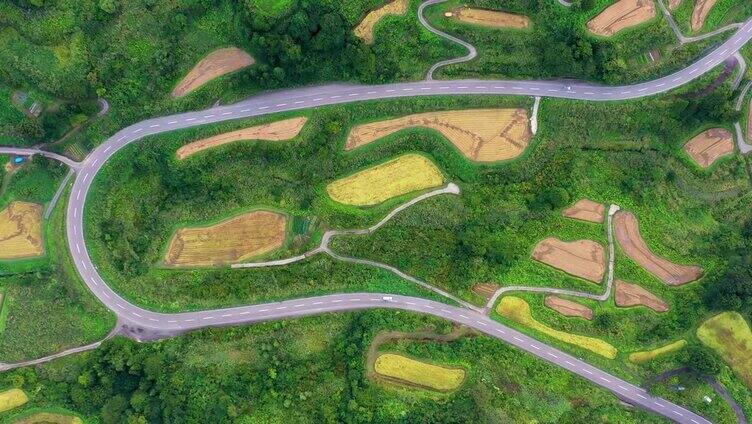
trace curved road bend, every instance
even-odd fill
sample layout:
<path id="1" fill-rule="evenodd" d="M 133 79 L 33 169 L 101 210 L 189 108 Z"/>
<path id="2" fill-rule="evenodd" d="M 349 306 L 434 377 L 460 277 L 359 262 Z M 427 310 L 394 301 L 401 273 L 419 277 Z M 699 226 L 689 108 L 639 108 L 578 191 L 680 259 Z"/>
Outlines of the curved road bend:
<path id="1" fill-rule="evenodd" d="M 123 129 L 95 149 L 80 165 L 72 190 L 67 212 L 67 236 L 74 263 L 84 282 L 105 305 L 128 323 L 132 336 L 138 339 L 166 337 L 189 330 L 203 327 L 236 324 L 325 312 L 387 306 L 431 314 L 465 324 L 485 332 L 489 328 L 499 329 L 512 334 L 510 330 L 479 314 L 458 308 L 446 309 L 452 313 L 439 313 L 434 305 L 432 310 L 414 305 L 429 301 L 396 297 L 399 301 L 393 303 L 374 300 L 373 295 L 340 295 L 212 311 L 201 311 L 182 314 L 161 314 L 145 310 L 130 303 L 110 289 L 96 270 L 87 251 L 83 231 L 83 217 L 85 201 L 93 180 L 105 162 L 121 148 L 145 136 L 204 124 L 326 105 L 348 103 L 356 101 L 432 95 L 495 94 L 541 96 L 597 101 L 626 100 L 658 94 L 680 86 L 701 76 L 738 51 L 752 36 L 752 18 L 728 40 L 686 69 L 653 81 L 627 86 L 611 87 L 582 83 L 573 83 L 567 87 L 556 81 L 498 81 L 478 80 L 456 81 L 426 81 L 375 86 L 335 85 L 297 89 L 265 94 L 231 105 L 146 120 Z M 569 358 L 555 363 L 613 391 L 631 403 L 640 405 L 677 421 L 695 423 L 707 421 L 680 407 L 661 400 L 643 399 L 637 388 L 619 380 L 615 386 L 590 375 L 597 373 L 610 381 L 617 380 L 583 362 Z M 513 338 L 507 341 L 548 360 L 545 349 L 563 358 L 564 354 L 515 332 L 521 342 Z M 531 347 L 534 342 L 539 349 Z"/>

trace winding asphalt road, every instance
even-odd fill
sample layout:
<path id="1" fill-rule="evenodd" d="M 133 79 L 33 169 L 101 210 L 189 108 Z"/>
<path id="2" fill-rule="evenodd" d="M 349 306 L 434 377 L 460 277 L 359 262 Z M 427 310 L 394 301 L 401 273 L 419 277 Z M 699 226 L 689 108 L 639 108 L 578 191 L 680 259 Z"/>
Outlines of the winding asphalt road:
<path id="1" fill-rule="evenodd" d="M 432 315 L 466 325 L 507 342 L 577 374 L 611 391 L 624 400 L 682 423 L 709 423 L 705 419 L 679 406 L 647 394 L 644 390 L 494 321 L 480 313 L 423 299 L 392 295 L 367 293 L 341 294 L 242 307 L 171 314 L 152 312 L 132 304 L 113 291 L 101 278 L 86 249 L 83 220 L 87 195 L 95 176 L 107 160 L 123 147 L 146 136 L 204 124 L 300 109 L 359 101 L 434 95 L 500 94 L 536 96 L 598 101 L 626 100 L 659 94 L 688 83 L 709 71 L 734 54 L 752 37 L 752 20 L 749 20 L 728 40 L 700 60 L 681 71 L 653 81 L 627 86 L 611 87 L 585 83 L 565 84 L 557 81 L 491 81 L 487 80 L 429 81 L 371 86 L 347 85 L 332 85 L 290 90 L 264 94 L 236 104 L 146 120 L 123 129 L 95 149 L 78 167 L 67 211 L 67 236 L 74 263 L 83 280 L 104 305 L 116 313 L 123 324 L 123 333 L 139 340 L 158 339 L 205 327 L 233 325 L 331 312 L 376 308 L 402 309 Z"/>

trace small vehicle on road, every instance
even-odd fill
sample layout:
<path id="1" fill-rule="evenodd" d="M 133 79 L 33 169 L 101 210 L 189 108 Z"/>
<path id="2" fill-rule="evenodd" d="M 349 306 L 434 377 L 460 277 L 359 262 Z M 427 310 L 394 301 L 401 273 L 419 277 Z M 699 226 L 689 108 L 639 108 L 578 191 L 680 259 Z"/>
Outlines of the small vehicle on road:
<path id="1" fill-rule="evenodd" d="M 384 296 L 383 295 L 382 300 L 386 302 L 390 302 L 393 301 L 393 297 L 389 296 Z"/>

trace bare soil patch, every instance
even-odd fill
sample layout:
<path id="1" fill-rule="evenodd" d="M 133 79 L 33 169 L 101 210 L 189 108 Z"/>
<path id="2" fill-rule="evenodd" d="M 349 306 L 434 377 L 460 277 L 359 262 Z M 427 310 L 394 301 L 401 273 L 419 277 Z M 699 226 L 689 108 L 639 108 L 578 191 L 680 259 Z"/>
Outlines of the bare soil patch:
<path id="1" fill-rule="evenodd" d="M 438 131 L 448 139 L 469 159 L 480 162 L 490 162 L 514 158 L 520 155 L 527 147 L 532 137 L 527 109 L 519 108 L 515 109 L 483 109 L 452 111 L 433 112 L 411 115 L 389 120 L 370 123 L 357 126 L 352 129 L 346 142 L 345 149 L 351 150 L 369 143 L 406 128 L 423 127 L 430 128 Z"/>
<path id="2" fill-rule="evenodd" d="M 733 135 L 730 131 L 720 128 L 713 128 L 699 134 L 685 144 L 684 149 L 701 167 L 706 168 L 712 165 L 719 158 L 733 153 L 734 149 Z"/>
<path id="3" fill-rule="evenodd" d="M 653 0 L 620 0 L 607 8 L 587 24 L 588 29 L 596 35 L 605 36 L 612 36 L 624 29 L 638 25 L 657 17 L 656 6 Z"/>
<path id="4" fill-rule="evenodd" d="M 178 84 L 172 91 L 172 97 L 182 97 L 212 80 L 223 75 L 230 73 L 254 64 L 256 60 L 243 50 L 233 47 L 216 50 L 209 54 L 196 65 L 189 72 Z"/>
<path id="5" fill-rule="evenodd" d="M 178 159 L 182 160 L 201 151 L 215 147 L 244 140 L 283 141 L 290 140 L 298 135 L 307 121 L 308 117 L 298 117 L 260 125 L 221 134 L 193 142 L 179 148 L 176 154 Z"/>
<path id="6" fill-rule="evenodd" d="M 594 313 L 592 309 L 579 303 L 561 298 L 557 296 L 547 296 L 545 299 L 544 304 L 548 307 L 568 317 L 580 317 L 588 320 L 592 320 L 594 316 Z"/>
<path id="7" fill-rule="evenodd" d="M 677 8 L 682 2 L 682 0 L 669 0 L 668 5 L 669 9 L 673 10 Z"/>
<path id="8" fill-rule="evenodd" d="M 603 223 L 605 216 L 605 207 L 604 205 L 585 198 L 580 200 L 570 207 L 563 211 L 563 216 L 570 218 L 597 223 Z"/>
<path id="9" fill-rule="evenodd" d="M 665 312 L 669 310 L 669 305 L 664 301 L 646 289 L 636 284 L 631 284 L 617 279 L 615 282 L 615 299 L 616 305 L 621 307 L 644 306 L 648 307 L 657 312 Z"/>
<path id="10" fill-rule="evenodd" d="M 240 261 L 269 252 L 280 247 L 284 244 L 287 220 L 285 215 L 268 211 L 256 211 L 240 215 L 215 225 L 206 227 L 182 228 L 177 231 L 171 241 L 165 259 L 165 264 L 172 266 L 208 266 L 226 264 Z"/>
<path id="11" fill-rule="evenodd" d="M 593 282 L 600 283 L 605 273 L 606 265 L 605 249 L 599 243 L 589 240 L 580 240 L 567 242 L 554 238 L 547 238 L 538 243 L 533 252 L 532 257 L 537 260 L 567 273 Z"/>
<path id="12" fill-rule="evenodd" d="M 530 19 L 525 16 L 506 12 L 481 9 L 477 9 L 465 7 L 459 7 L 450 12 L 447 17 L 452 17 L 462 22 L 477 25 L 493 28 L 502 28 L 525 29 L 529 28 L 531 24 Z"/>
<path id="13" fill-rule="evenodd" d="M 699 279 L 703 274 L 703 269 L 698 266 L 691 266 L 679 265 L 657 255 L 651 251 L 641 236 L 637 219 L 631 212 L 619 211 L 614 215 L 614 222 L 616 238 L 626 254 L 637 263 L 651 273 L 655 275 L 669 285 L 681 285 Z"/>
<path id="14" fill-rule="evenodd" d="M 384 17 L 388 15 L 404 15 L 408 8 L 409 0 L 393 0 L 381 7 L 368 13 L 364 19 L 358 24 L 354 30 L 354 35 L 362 39 L 368 44 L 373 44 L 374 40 L 374 29 L 377 23 Z"/>
<path id="15" fill-rule="evenodd" d="M 699 31 L 703 27 L 708 16 L 711 10 L 714 6 L 718 0 L 695 0 L 694 8 L 691 20 L 691 29 L 694 31 Z"/>
<path id="16" fill-rule="evenodd" d="M 479 283 L 472 286 L 472 291 L 480 296 L 490 300 L 495 293 L 500 287 L 498 284 L 490 283 Z"/>
<path id="17" fill-rule="evenodd" d="M 44 255 L 44 245 L 42 237 L 42 205 L 26 202 L 14 201 L 0 212 L 0 259 L 18 259 Z"/>

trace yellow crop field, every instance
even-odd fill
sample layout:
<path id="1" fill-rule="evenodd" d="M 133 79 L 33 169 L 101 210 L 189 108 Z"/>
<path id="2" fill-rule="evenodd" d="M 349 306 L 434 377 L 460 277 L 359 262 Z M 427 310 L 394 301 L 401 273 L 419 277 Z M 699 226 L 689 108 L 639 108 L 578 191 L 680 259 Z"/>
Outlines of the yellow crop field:
<path id="1" fill-rule="evenodd" d="M 462 383 L 465 377 L 465 371 L 457 368 L 447 368 L 427 363 L 396 354 L 385 353 L 378 356 L 375 362 L 374 366 L 376 373 L 382 376 L 410 384 L 430 389 L 444 392 L 453 390 L 459 387 Z"/>
<path id="2" fill-rule="evenodd" d="M 529 304 L 524 300 L 520 298 L 512 296 L 503 297 L 497 308 L 499 314 L 516 322 L 541 332 L 563 342 L 578 346 L 610 359 L 614 359 L 617 354 L 617 348 L 602 340 L 585 336 L 577 335 L 556 330 L 538 321 L 533 318 Z"/>
<path id="3" fill-rule="evenodd" d="M 343 204 L 361 206 L 376 205 L 394 197 L 416 191 L 439 186 L 444 183 L 444 179 L 439 169 L 427 158 L 418 154 L 407 154 L 384 163 L 332 182 L 327 187 L 327 192 L 332 199 Z"/>
<path id="4" fill-rule="evenodd" d="M 46 412 L 37 413 L 13 422 L 13 424 L 83 424 L 83 420 L 77 416 L 58 414 Z"/>
<path id="5" fill-rule="evenodd" d="M 42 205 L 26 202 L 14 201 L 0 212 L 0 259 L 16 259 L 44 255 L 44 244 L 42 240 Z"/>
<path id="6" fill-rule="evenodd" d="M 659 356 L 666 354 L 675 352 L 685 347 L 687 343 L 686 340 L 681 339 L 669 344 L 652 350 L 635 352 L 630 354 L 628 358 L 631 362 L 639 364 L 649 361 Z"/>
<path id="7" fill-rule="evenodd" d="M 409 5 L 409 0 L 393 0 L 383 6 L 368 13 L 364 19 L 357 25 L 353 32 L 357 37 L 362 39 L 368 44 L 374 44 L 374 30 L 377 23 L 383 18 L 388 15 L 405 15 Z"/>
<path id="8" fill-rule="evenodd" d="M 177 231 L 171 241 L 165 259 L 165 264 L 172 266 L 208 266 L 226 264 L 240 261 L 269 252 L 282 246 L 285 240 L 287 219 L 285 215 L 268 211 L 255 211 L 237 216 L 212 226 L 204 227 L 182 228 Z"/>
<path id="9" fill-rule="evenodd" d="M 746 383 L 748 387 L 752 388 L 752 332 L 749 325 L 738 312 L 725 312 L 711 318 L 703 323 L 697 330 L 697 336 L 703 343 L 712 348 L 739 374 Z"/>
<path id="10" fill-rule="evenodd" d="M 0 393 L 0 412 L 4 412 L 23 405 L 29 401 L 28 397 L 24 391 L 20 389 L 11 389 L 1 392 Z"/>

